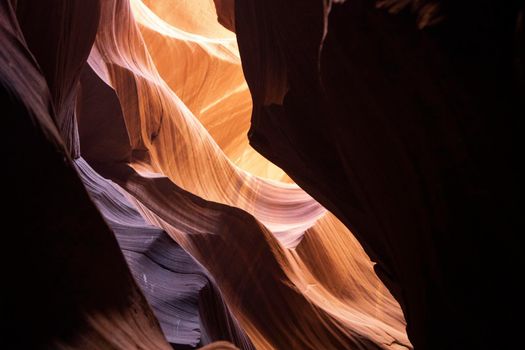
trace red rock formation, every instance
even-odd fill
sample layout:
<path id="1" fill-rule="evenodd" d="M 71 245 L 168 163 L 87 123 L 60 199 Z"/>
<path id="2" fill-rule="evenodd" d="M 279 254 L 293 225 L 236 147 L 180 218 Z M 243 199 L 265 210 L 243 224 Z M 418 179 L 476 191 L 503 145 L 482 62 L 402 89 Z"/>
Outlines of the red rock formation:
<path id="1" fill-rule="evenodd" d="M 356 346 L 388 348 L 394 343 L 408 345 L 402 330 L 403 324 L 398 308 L 372 272 L 370 262 L 348 232 L 334 218 L 319 220 L 326 212 L 296 187 L 263 180 L 235 167 L 193 115 L 158 73 L 157 67 L 167 64 L 169 57 L 156 50 L 159 36 L 164 35 L 163 44 L 178 50 L 179 65 L 184 67 L 188 45 L 192 49 L 193 59 L 199 59 L 202 64 L 192 63 L 187 81 L 178 73 L 171 75 L 172 86 L 177 88 L 197 112 L 194 95 L 184 93 L 198 85 L 198 75 L 204 75 L 226 91 L 240 84 L 236 79 L 225 80 L 218 74 L 207 70 L 211 64 L 230 68 L 232 72 L 239 75 L 240 63 L 227 42 L 194 38 L 165 24 L 138 1 L 127 2 L 118 1 L 103 8 L 101 25 L 94 50 L 89 61 L 96 72 L 115 89 L 122 106 L 122 116 L 131 139 L 134 157 L 131 162 L 132 167 L 95 159 L 93 164 L 105 176 L 115 181 L 131 195 L 151 223 L 162 228 L 205 267 L 215 279 L 228 304 L 256 347 L 287 348 L 350 348 Z M 311 264 L 316 255 L 323 252 L 338 257 L 336 248 L 332 251 L 326 246 L 334 235 L 354 252 L 340 261 L 334 259 L 330 262 L 335 277 L 322 278 Z M 205 106 L 218 99 L 216 105 L 232 109 L 217 92 L 201 89 L 198 98 Z M 311 228 L 305 234 L 319 238 L 320 246 L 307 252 L 298 244 L 305 229 Z M 340 290 L 348 285 L 337 280 L 336 270 L 339 274 L 354 276 L 348 279 L 363 287 L 345 293 Z M 204 201 L 185 191 L 190 191 L 208 199 L 239 207 L 254 215 L 261 223 L 245 213 L 226 206 Z M 142 33 L 137 30 L 134 17 L 144 26 L 143 30 L 150 37 L 148 47 L 142 44 Z M 91 121 L 80 115 L 80 130 Z M 321 265 L 330 270 L 329 262 L 317 261 Z M 240 113 L 237 118 L 248 118 L 248 113 Z M 236 107 L 245 112 L 245 104 L 241 103 Z M 239 102 L 248 95 L 235 96 Z M 297 246 L 297 254 L 287 249 Z M 161 56 L 153 61 L 151 54 Z M 375 296 L 367 296 L 371 291 Z"/>
<path id="2" fill-rule="evenodd" d="M 2 303 L 3 340 L 9 348 L 150 349 L 235 349 L 409 349 L 453 349 L 513 348 L 517 342 L 513 334 L 519 258 L 517 239 L 517 159 L 519 118 L 523 113 L 523 3 L 515 1 L 502 5 L 490 0 L 460 3 L 444 0 L 293 0 L 285 1 L 181 0 L 112 0 L 87 2 L 79 0 L 5 0 L 0 3 L 0 107 L 8 123 L 2 141 L 3 183 L 9 188 L 4 223 L 15 222 L 18 227 L 4 236 L 7 296 Z"/>

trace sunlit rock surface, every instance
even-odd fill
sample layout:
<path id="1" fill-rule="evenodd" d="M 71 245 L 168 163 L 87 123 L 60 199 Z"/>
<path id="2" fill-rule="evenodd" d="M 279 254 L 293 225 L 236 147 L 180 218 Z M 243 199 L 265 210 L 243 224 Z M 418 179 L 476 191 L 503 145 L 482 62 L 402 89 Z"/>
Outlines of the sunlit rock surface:
<path id="1" fill-rule="evenodd" d="M 0 68 L 1 108 L 9 130 L 2 139 L 3 181 L 10 188 L 5 223 L 23 212 L 24 220 L 5 238 L 8 296 L 1 320 L 9 325 L 4 338 L 8 348 L 122 349 L 411 349 L 465 349 L 513 343 L 511 337 L 489 336 L 495 319 L 513 323 L 512 296 L 501 285 L 512 287 L 515 261 L 515 171 L 510 161 L 523 89 L 523 27 L 519 1 L 491 12 L 482 7 L 469 22 L 461 22 L 463 8 L 443 1 L 217 0 L 2 0 L 0 10 Z M 486 259 L 492 246 L 509 252 L 506 258 Z M 486 273 L 492 286 L 478 286 Z M 482 168 L 485 155 L 492 166 Z M 496 238 L 488 232 L 503 230 Z M 497 297 L 499 306 L 486 300 Z M 498 45 L 502 51 L 488 55 Z"/>

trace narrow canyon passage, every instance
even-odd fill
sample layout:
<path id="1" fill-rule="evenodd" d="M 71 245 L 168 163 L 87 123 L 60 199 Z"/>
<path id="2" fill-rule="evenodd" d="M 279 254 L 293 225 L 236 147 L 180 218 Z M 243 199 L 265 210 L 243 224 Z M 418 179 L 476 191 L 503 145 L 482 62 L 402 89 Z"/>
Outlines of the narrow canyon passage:
<path id="1" fill-rule="evenodd" d="M 3 345 L 15 349 L 489 349 L 516 347 L 519 266 L 517 170 L 519 116 L 524 116 L 523 1 L 511 1 L 504 6 L 487 0 L 456 5 L 447 1 L 299 0 L 0 0 L 0 107 L 7 123 L 2 148 L 6 208 L 4 221 L 15 225 L 4 237 L 7 297 L 2 301 Z"/>

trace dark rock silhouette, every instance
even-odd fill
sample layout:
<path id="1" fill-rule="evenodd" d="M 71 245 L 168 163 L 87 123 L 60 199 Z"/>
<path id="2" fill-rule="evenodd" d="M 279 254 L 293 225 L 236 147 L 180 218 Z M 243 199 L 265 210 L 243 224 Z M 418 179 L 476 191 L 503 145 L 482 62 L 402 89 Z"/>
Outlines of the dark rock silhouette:
<path id="1" fill-rule="evenodd" d="M 376 271 L 402 306 L 408 323 L 408 334 L 416 349 L 462 349 L 503 348 L 516 342 L 513 336 L 504 336 L 516 321 L 517 281 L 521 259 L 517 245 L 519 233 L 517 150 L 521 148 L 521 120 L 524 115 L 523 74 L 523 2 L 471 1 L 461 2 L 439 1 L 435 19 L 418 24 L 408 5 L 395 15 L 374 7 L 374 1 L 355 0 L 323 7 L 320 1 L 236 1 L 236 30 L 245 74 L 253 96 L 254 107 L 250 140 L 253 147 L 285 170 L 298 184 L 343 221 L 357 237 L 376 265 Z M 418 8 L 420 21 L 429 9 Z M 396 5 L 426 2 L 400 2 Z"/>

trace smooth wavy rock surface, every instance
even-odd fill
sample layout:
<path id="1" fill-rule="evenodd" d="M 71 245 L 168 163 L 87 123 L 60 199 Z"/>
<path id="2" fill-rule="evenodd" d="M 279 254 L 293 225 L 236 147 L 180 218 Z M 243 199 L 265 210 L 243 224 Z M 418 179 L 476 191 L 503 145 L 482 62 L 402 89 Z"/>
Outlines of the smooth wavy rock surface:
<path id="1" fill-rule="evenodd" d="M 30 327 L 34 347 L 53 345 L 77 348 L 166 348 L 169 343 L 176 347 L 291 349 L 409 348 L 400 308 L 373 272 L 372 263 L 348 230 L 280 170 L 250 149 L 246 137 L 251 109 L 250 93 L 244 79 L 234 34 L 223 30 L 215 20 L 206 23 L 180 20 L 197 12 L 216 17 L 212 2 L 178 3 L 178 15 L 164 19 L 155 14 L 165 12 L 159 1 L 156 6 L 138 1 L 117 0 L 94 3 L 57 1 L 41 2 L 23 1 L 2 3 L 3 41 L 7 46 L 1 58 L 16 70 L 2 70 L 2 84 L 14 93 L 15 99 L 6 98 L 6 107 L 19 100 L 33 113 L 8 112 L 27 123 L 12 130 L 15 138 L 26 132 L 41 132 L 33 160 L 11 155 L 14 164 L 31 164 L 24 176 L 31 176 L 41 167 L 39 183 L 20 177 L 14 183 L 30 192 L 19 196 L 41 223 L 40 240 L 54 234 L 58 240 L 43 246 L 40 278 L 48 279 L 59 263 L 68 268 L 63 281 L 86 297 L 48 282 L 45 296 L 70 302 L 41 304 L 33 310 L 58 308 L 57 317 L 71 311 L 84 327 L 51 319 L 49 325 L 67 325 L 67 333 Z M 72 236 L 59 225 L 78 225 L 80 237 Z M 61 258 L 58 248 L 69 252 L 76 258 Z M 59 153 L 42 153 L 53 146 Z M 74 214 L 85 206 L 85 215 Z M 86 242 L 88 231 L 94 241 Z M 71 236 L 76 244 L 66 245 Z M 29 193 L 43 193 L 31 199 Z M 51 317 L 42 311 L 39 317 Z M 36 231 L 29 226 L 28 235 Z M 50 181 L 36 192 L 35 188 Z"/>
<path id="2" fill-rule="evenodd" d="M 512 0 L 506 7 L 490 0 L 456 5 L 444 0 L 264 0 L 0 0 L 0 106 L 7 124 L 2 141 L 2 182 L 7 189 L 5 221 L 17 226 L 4 236 L 7 295 L 2 304 L 2 336 L 8 348 L 121 349 L 412 349 L 513 348 L 511 326 L 502 333 L 496 323 L 513 324 L 517 269 L 515 153 L 523 78 L 523 4 Z"/>
<path id="3" fill-rule="evenodd" d="M 152 17 L 156 20 L 143 30 L 156 30 L 155 35 L 160 36 L 163 28 L 170 28 L 139 2 L 116 1 L 103 6 L 101 26 L 89 62 L 94 71 L 116 91 L 122 108 L 121 116 L 129 133 L 134 156 L 130 167 L 123 164 L 99 164 L 99 171 L 123 187 L 136 201 L 137 205 L 152 224 L 161 227 L 213 275 L 227 302 L 256 347 L 310 347 L 343 348 L 355 346 L 382 347 L 409 345 L 402 331 L 403 322 L 396 304 L 374 275 L 369 260 L 347 230 L 333 218 L 321 219 L 328 214 L 320 206 L 296 186 L 262 179 L 236 167 L 194 115 L 165 81 L 157 69 L 163 60 L 154 61 L 151 56 L 162 53 L 151 48 L 159 44 L 153 40 L 147 46 L 133 16 L 141 23 Z M 341 261 L 333 260 L 322 263 L 345 275 L 355 275 L 354 281 L 364 286 L 345 293 L 340 291 L 342 283 L 325 277 L 326 288 L 315 276 L 314 267 L 307 265 L 312 258 L 298 245 L 305 231 L 325 244 L 336 235 L 348 245 L 343 249 L 354 247 L 354 252 Z M 205 39 L 184 42 L 185 34 L 172 29 L 162 43 L 171 42 L 175 45 L 193 45 L 196 58 L 201 50 L 206 54 L 202 69 L 208 69 L 210 59 L 220 66 L 229 56 L 219 56 L 216 52 L 232 50 L 226 44 Z M 203 201 L 189 192 L 210 200 L 244 209 L 255 217 L 222 205 Z M 188 79 L 188 87 L 181 81 L 181 91 L 191 90 L 193 79 Z M 329 251 L 328 247 L 320 246 L 312 255 Z M 200 96 L 200 100 L 213 99 L 216 91 L 212 90 L 209 96 Z M 294 310 L 301 310 L 302 318 L 294 321 Z M 88 116 L 79 116 L 81 123 L 89 123 Z M 285 311 L 274 314 L 273 310 L 286 306 Z M 365 294 L 367 289 L 374 290 L 374 297 Z M 372 317 L 381 309 L 382 319 Z M 264 301 L 267 307 L 253 308 Z M 234 86 L 239 83 L 234 79 L 229 84 Z M 185 58 L 180 52 L 181 65 Z"/>
<path id="4" fill-rule="evenodd" d="M 114 232 L 126 260 L 137 283 L 141 288 L 161 325 L 164 334 L 169 342 L 173 344 L 194 346 L 208 342 L 213 339 L 227 339 L 233 342 L 239 342 L 242 347 L 249 349 L 251 345 L 230 314 L 221 320 L 221 312 L 214 313 L 214 302 L 224 305 L 220 294 L 206 270 L 200 265 L 161 229 L 148 225 L 120 188 L 115 184 L 103 178 L 94 171 L 84 159 L 78 158 L 75 163 L 88 192 L 103 215 L 105 220 Z M 204 304 L 209 307 L 199 314 L 199 306 Z M 221 334 L 222 329 L 229 330 L 232 334 L 225 333 Z M 213 323 L 201 318 L 213 318 Z M 224 311 L 228 312 L 227 306 L 221 306 Z M 208 296 L 211 300 L 200 300 Z"/>

